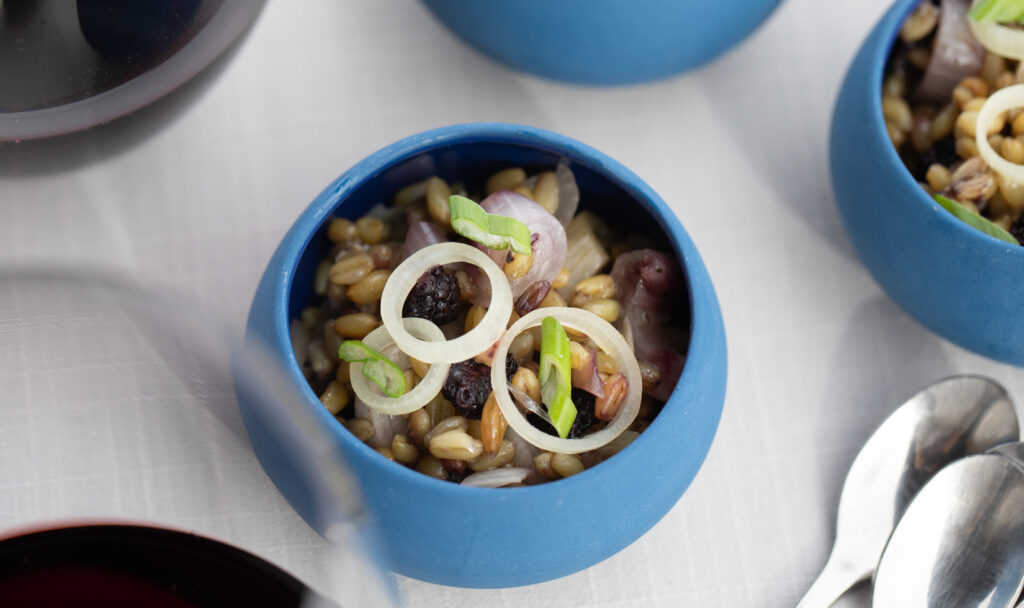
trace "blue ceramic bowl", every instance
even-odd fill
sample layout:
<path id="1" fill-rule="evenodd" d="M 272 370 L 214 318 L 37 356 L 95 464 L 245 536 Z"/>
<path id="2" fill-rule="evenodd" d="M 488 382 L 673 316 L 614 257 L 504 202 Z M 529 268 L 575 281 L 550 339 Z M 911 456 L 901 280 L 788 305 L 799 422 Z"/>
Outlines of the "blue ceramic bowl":
<path id="1" fill-rule="evenodd" d="M 717 57 L 745 38 L 772 12 L 781 0 L 478 0 L 471 2 L 459 0 L 422 0 L 443 23 L 464 40 L 482 52 L 515 68 L 548 78 L 581 84 L 598 85 L 616 85 L 642 82 L 662 78 L 697 67 Z"/>
<path id="2" fill-rule="evenodd" d="M 291 389 L 304 396 L 310 410 L 331 431 L 361 483 L 369 509 L 376 518 L 393 571 L 418 579 L 453 586 L 504 587 L 535 583 L 568 575 L 605 559 L 637 539 L 674 505 L 696 474 L 710 446 L 720 418 L 726 382 L 726 345 L 722 320 L 712 283 L 692 242 L 668 206 L 632 172 L 600 152 L 568 138 L 547 131 L 515 125 L 478 123 L 445 127 L 409 137 L 366 158 L 326 188 L 297 220 L 271 259 L 255 296 L 249 319 L 249 331 L 267 340 L 287 368 Z M 584 207 L 662 239 L 676 253 L 684 271 L 692 323 L 687 361 L 679 383 L 664 409 L 632 445 L 607 461 L 570 478 L 531 487 L 496 489 L 471 488 L 437 480 L 387 460 L 351 435 L 323 407 L 301 374 L 289 340 L 289 321 L 314 300 L 311 286 L 316 266 L 330 247 L 324 228 L 334 214 L 356 219 L 378 201 L 389 201 L 398 188 L 437 173 L 448 180 L 462 179 L 473 189 L 472 175 L 482 178 L 499 169 L 514 165 L 530 169 L 553 166 L 560 160 L 567 160 L 575 171 Z M 264 468 L 296 510 L 316 528 L 314 501 L 303 480 L 295 476 L 284 448 L 274 443 L 258 418 L 248 414 L 243 395 L 241 406 L 254 449 Z"/>
<path id="3" fill-rule="evenodd" d="M 844 226 L 860 258 L 890 297 L 921 323 L 952 342 L 982 355 L 1024 367 L 1024 247 L 1014 246 L 988 236 L 959 221 L 931 199 L 904 166 L 888 138 L 881 110 L 883 72 L 900 25 L 919 0 L 898 0 L 884 16 L 860 49 L 843 83 L 833 115 L 830 146 L 830 158 L 833 187 Z"/>

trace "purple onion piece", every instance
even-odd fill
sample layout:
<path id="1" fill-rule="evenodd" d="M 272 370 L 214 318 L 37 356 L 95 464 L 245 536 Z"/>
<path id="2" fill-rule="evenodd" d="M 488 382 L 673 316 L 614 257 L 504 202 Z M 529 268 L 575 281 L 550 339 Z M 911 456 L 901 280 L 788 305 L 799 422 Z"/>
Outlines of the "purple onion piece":
<path id="1" fill-rule="evenodd" d="M 942 0 L 940 18 L 930 60 L 916 94 L 917 98 L 923 101 L 938 103 L 948 103 L 951 93 L 963 78 L 979 73 L 982 68 L 985 50 L 971 32 L 966 16 L 971 4 L 967 0 Z"/>
<path id="2" fill-rule="evenodd" d="M 486 212 L 518 219 L 526 224 L 534 236 L 531 246 L 533 261 L 530 270 L 521 278 L 509 281 L 514 298 L 518 298 L 526 288 L 541 280 L 553 281 L 565 264 L 567 248 L 567 242 L 564 227 L 554 216 L 537 203 L 526 197 L 511 191 L 499 191 L 490 195 L 479 204 Z M 507 250 L 492 250 L 480 245 L 476 245 L 500 266 L 504 268 Z M 488 301 L 490 296 L 489 289 L 479 289 L 480 282 L 476 282 L 479 290 L 478 299 L 482 299 L 485 290 Z M 477 276 L 471 275 L 475 282 Z"/>
<path id="3" fill-rule="evenodd" d="M 601 398 L 605 397 L 597 366 L 597 360 L 596 349 L 590 348 L 590 358 L 588 364 L 581 369 L 573 369 L 571 382 L 572 386 L 579 388 L 592 394 L 596 397 Z"/>
<path id="4" fill-rule="evenodd" d="M 534 457 L 540 453 L 540 449 L 528 442 L 519 435 L 510 425 L 506 431 L 506 437 L 513 445 L 515 449 L 515 466 L 533 469 L 534 465 Z"/>
<path id="5" fill-rule="evenodd" d="M 382 413 L 366 405 L 363 401 L 356 397 L 354 403 L 354 411 L 355 417 L 367 419 L 373 426 L 374 434 L 367 442 L 371 447 L 379 448 L 390 447 L 396 435 L 406 433 L 408 429 L 408 421 L 401 416 L 395 416 Z"/>
<path id="6" fill-rule="evenodd" d="M 558 198 L 558 205 L 555 211 L 555 216 L 563 226 L 567 226 L 575 215 L 580 201 L 580 192 L 573 173 L 565 163 L 559 163 L 556 168 L 555 174 L 557 180 L 559 197 Z"/>
<path id="7" fill-rule="evenodd" d="M 665 326 L 670 322 L 673 308 L 685 306 L 681 287 L 680 272 L 676 262 L 670 255 L 647 249 L 621 254 L 616 260 L 611 274 L 616 290 L 616 297 L 622 305 L 624 322 L 628 322 L 632 329 L 634 352 L 638 360 L 645 361 L 657 367 L 661 380 L 655 388 L 646 391 L 650 396 L 667 401 L 678 380 L 686 359 L 675 347 Z"/>
<path id="8" fill-rule="evenodd" d="M 401 259 L 404 260 L 421 249 L 431 245 L 447 242 L 448 238 L 442 228 L 433 222 L 422 221 L 411 223 L 408 229 L 405 241 L 401 251 Z"/>
<path id="9" fill-rule="evenodd" d="M 491 296 L 491 289 L 489 280 L 487 276 L 481 269 L 474 265 L 467 265 L 465 270 L 474 284 L 477 291 L 476 296 L 472 299 L 472 303 L 480 306 L 489 307 Z"/>

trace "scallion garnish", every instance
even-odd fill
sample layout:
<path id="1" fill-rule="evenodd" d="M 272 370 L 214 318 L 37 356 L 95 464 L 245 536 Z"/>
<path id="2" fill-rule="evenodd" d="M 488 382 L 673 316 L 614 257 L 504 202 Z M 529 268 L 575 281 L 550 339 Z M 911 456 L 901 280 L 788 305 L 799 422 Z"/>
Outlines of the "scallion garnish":
<path id="1" fill-rule="evenodd" d="M 477 203 L 465 197 L 454 195 L 449 198 L 449 208 L 452 228 L 459 234 L 494 250 L 512 249 L 516 253 L 527 255 L 531 254 L 531 234 L 527 225 L 518 219 L 488 213 Z"/>
<path id="2" fill-rule="evenodd" d="M 970 19 L 978 23 L 986 22 L 1005 23 L 1019 23 L 1024 22 L 1024 4 L 1019 0 L 981 0 L 973 5 L 968 14 Z"/>
<path id="3" fill-rule="evenodd" d="M 966 209 L 955 201 L 941 195 L 935 195 L 934 198 L 940 205 L 950 213 L 968 225 L 988 235 L 1014 245 L 1021 245 L 1014 236 L 1000 226 L 981 216 Z"/>
<path id="4" fill-rule="evenodd" d="M 362 375 L 380 387 L 383 393 L 389 397 L 395 398 L 399 397 L 405 393 L 405 377 L 401 369 L 381 353 L 358 340 L 349 340 L 342 343 L 339 349 L 339 357 L 348 362 L 357 362 L 362 363 Z"/>
<path id="5" fill-rule="evenodd" d="M 557 319 L 549 316 L 542 319 L 542 328 L 541 351 L 538 378 L 541 384 L 541 393 L 542 401 L 547 407 L 548 413 L 560 437 L 567 437 L 577 415 L 577 410 L 571 399 L 571 360 L 569 339 L 564 329 Z"/>

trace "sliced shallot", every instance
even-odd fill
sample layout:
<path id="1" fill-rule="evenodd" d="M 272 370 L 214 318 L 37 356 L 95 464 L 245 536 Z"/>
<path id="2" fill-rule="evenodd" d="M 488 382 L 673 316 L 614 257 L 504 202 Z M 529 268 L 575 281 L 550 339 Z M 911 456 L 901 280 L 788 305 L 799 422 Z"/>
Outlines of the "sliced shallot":
<path id="1" fill-rule="evenodd" d="M 534 457 L 540 453 L 537 447 L 532 445 L 524 439 L 512 428 L 507 428 L 506 433 L 506 438 L 513 444 L 515 451 L 515 458 L 514 462 L 516 467 L 534 468 Z"/>
<path id="2" fill-rule="evenodd" d="M 921 100 L 939 103 L 948 102 L 950 94 L 960 81 L 981 71 L 985 49 L 972 34 L 967 15 L 970 3 L 966 0 L 942 0 L 940 19 L 930 59 L 916 94 Z"/>
<path id="3" fill-rule="evenodd" d="M 521 483 L 531 474 L 532 469 L 528 468 L 510 467 L 508 468 L 499 468 L 471 474 L 464 479 L 461 484 L 467 486 L 495 488 Z"/>
<path id="4" fill-rule="evenodd" d="M 580 199 L 580 192 L 574 176 L 566 163 L 558 163 L 555 173 L 558 184 L 558 205 L 554 213 L 555 216 L 563 226 L 567 226 L 576 214 Z"/>
<path id="5" fill-rule="evenodd" d="M 597 357 L 595 348 L 589 348 L 590 357 L 586 364 L 580 369 L 573 369 L 572 374 L 572 385 L 593 395 L 600 398 L 605 396 L 599 374 L 597 368 Z"/>
<path id="6" fill-rule="evenodd" d="M 372 447 L 378 448 L 391 447 L 395 435 L 407 433 L 408 421 L 400 415 L 389 415 L 371 408 L 357 396 L 354 402 L 354 411 L 355 417 L 365 419 L 371 423 L 374 434 L 365 442 Z"/>
<path id="7" fill-rule="evenodd" d="M 480 206 L 488 213 L 515 218 L 526 224 L 533 236 L 531 246 L 533 259 L 531 267 L 522 277 L 508 281 L 514 298 L 518 298 L 528 287 L 539 281 L 552 282 L 565 264 L 567 247 L 567 242 L 564 228 L 557 218 L 537 203 L 526 197 L 517 193 L 505 190 L 493 193 L 481 202 Z M 479 244 L 479 247 L 500 267 L 504 267 L 508 250 L 491 250 Z"/>
<path id="8" fill-rule="evenodd" d="M 445 242 L 448 240 L 446 235 L 440 226 L 433 222 L 427 221 L 419 221 L 410 224 L 401 252 L 401 259 L 403 260 L 420 250 L 428 246 Z"/>

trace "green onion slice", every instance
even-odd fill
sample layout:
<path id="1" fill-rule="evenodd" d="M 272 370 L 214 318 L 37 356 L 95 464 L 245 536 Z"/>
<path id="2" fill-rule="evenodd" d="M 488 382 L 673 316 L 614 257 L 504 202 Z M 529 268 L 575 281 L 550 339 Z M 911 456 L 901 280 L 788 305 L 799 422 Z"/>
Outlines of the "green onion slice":
<path id="1" fill-rule="evenodd" d="M 560 437 L 567 437 L 577 415 L 577 410 L 571 399 L 571 360 L 569 339 L 561 323 L 553 317 L 548 316 L 542 320 L 541 352 L 538 378 L 541 384 L 542 402 L 547 406 L 549 415 Z"/>
<path id="2" fill-rule="evenodd" d="M 934 198 L 940 205 L 950 213 L 968 225 L 988 235 L 1014 245 L 1021 245 L 1015 237 L 998 225 L 981 216 L 966 209 L 955 201 L 941 195 L 935 195 Z"/>
<path id="3" fill-rule="evenodd" d="M 362 375 L 378 386 L 386 396 L 393 398 L 397 398 L 403 395 L 406 389 L 404 374 L 401 369 L 381 353 L 359 340 L 349 340 L 342 343 L 339 349 L 339 357 L 348 362 L 362 362 Z"/>
<path id="4" fill-rule="evenodd" d="M 511 248 L 514 252 L 527 255 L 531 254 L 531 233 L 526 224 L 514 218 L 487 213 L 480 205 L 468 198 L 453 194 L 449 199 L 449 207 L 452 228 L 459 234 L 469 239 L 482 244 L 491 249 L 500 250 Z"/>
<path id="5" fill-rule="evenodd" d="M 1024 4 L 1018 0 L 981 0 L 974 3 L 968 14 L 969 19 L 979 23 L 987 22 L 1002 23 L 1019 23 L 1024 21 Z"/>

